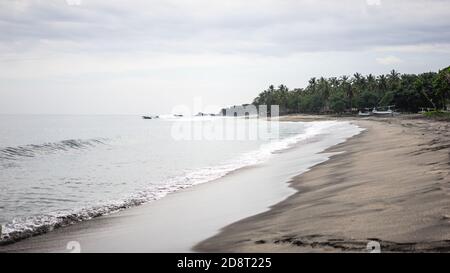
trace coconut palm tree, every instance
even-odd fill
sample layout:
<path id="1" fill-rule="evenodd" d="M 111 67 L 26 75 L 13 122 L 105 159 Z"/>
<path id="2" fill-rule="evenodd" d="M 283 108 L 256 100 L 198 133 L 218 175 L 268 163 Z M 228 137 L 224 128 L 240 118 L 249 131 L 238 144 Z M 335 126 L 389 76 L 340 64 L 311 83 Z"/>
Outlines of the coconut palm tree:
<path id="1" fill-rule="evenodd" d="M 352 110 L 353 106 L 353 90 L 352 85 L 348 76 L 344 75 L 345 76 L 341 76 L 341 87 L 343 91 L 346 95 L 348 99 L 348 104 L 350 108 L 350 112 Z"/>

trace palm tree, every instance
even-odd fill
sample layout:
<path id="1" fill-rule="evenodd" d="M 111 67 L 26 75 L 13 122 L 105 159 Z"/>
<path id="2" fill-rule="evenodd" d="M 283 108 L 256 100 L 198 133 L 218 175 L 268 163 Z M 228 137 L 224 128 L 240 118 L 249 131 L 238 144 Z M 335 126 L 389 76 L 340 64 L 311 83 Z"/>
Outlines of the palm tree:
<path id="1" fill-rule="evenodd" d="M 384 96 L 384 94 L 387 90 L 387 79 L 385 75 L 382 75 L 378 76 L 377 82 L 378 88 L 382 93 Z"/>
<path id="2" fill-rule="evenodd" d="M 349 103 L 350 111 L 352 111 L 353 105 L 353 91 L 351 83 L 349 81 L 349 77 L 345 75 L 341 77 L 341 85 L 349 100 Z"/>
<path id="3" fill-rule="evenodd" d="M 376 78 L 371 74 L 370 74 L 366 77 L 368 88 L 370 91 L 374 91 L 376 88 Z"/>
<path id="4" fill-rule="evenodd" d="M 322 98 L 327 99 L 329 96 L 330 90 L 328 81 L 323 77 L 321 77 L 318 82 L 317 84 L 318 90 Z"/>
<path id="5" fill-rule="evenodd" d="M 389 89 L 392 91 L 395 91 L 399 86 L 400 78 L 399 75 L 401 74 L 394 70 L 392 70 L 387 76 L 387 80 Z"/>
<path id="6" fill-rule="evenodd" d="M 339 80 L 335 77 L 331 77 L 330 79 L 329 77 L 329 82 L 331 86 L 332 89 L 337 89 L 339 86 Z"/>
<path id="7" fill-rule="evenodd" d="M 316 78 L 314 77 L 310 79 L 309 82 L 308 90 L 309 90 L 313 93 L 315 93 L 316 87 Z"/>

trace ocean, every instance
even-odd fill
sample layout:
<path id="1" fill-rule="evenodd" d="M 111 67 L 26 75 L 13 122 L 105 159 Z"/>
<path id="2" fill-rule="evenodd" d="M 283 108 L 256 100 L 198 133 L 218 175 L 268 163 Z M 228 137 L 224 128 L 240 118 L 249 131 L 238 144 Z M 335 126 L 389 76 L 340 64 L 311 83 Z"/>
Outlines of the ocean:
<path id="1" fill-rule="evenodd" d="M 145 120 L 138 116 L 78 115 L 0 115 L 0 223 L 2 227 L 2 242 L 15 240 L 50 231 L 55 228 L 87 220 L 160 199 L 173 192 L 215 180 L 242 168 L 269 161 L 273 155 L 299 145 L 306 145 L 316 138 L 349 137 L 359 132 L 359 128 L 347 122 L 328 121 L 312 122 L 270 122 L 260 119 L 250 119 L 223 117 L 185 117 L 179 118 L 169 115 L 162 115 L 157 119 Z"/>

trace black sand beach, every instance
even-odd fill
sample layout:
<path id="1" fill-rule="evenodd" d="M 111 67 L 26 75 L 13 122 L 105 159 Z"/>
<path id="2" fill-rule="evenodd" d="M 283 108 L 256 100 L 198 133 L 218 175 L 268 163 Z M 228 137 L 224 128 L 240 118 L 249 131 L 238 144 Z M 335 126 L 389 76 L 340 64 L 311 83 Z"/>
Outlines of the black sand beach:
<path id="1" fill-rule="evenodd" d="M 271 184 L 274 179 L 282 185 L 297 174 L 308 170 L 300 155 L 306 152 L 278 154 L 276 161 L 235 172 L 221 179 L 170 195 L 157 202 L 56 230 L 46 234 L 1 247 L 0 252 L 68 252 L 67 243 L 73 241 L 79 242 L 84 252 L 292 252 L 357 252 L 366 251 L 367 242 L 374 240 L 380 242 L 382 251 L 431 252 L 450 251 L 450 178 L 449 174 L 450 158 L 450 127 L 449 123 L 405 117 L 401 118 L 379 118 L 349 119 L 354 123 L 368 130 L 315 156 L 316 166 L 291 180 L 290 187 Z M 312 116 L 289 116 L 282 119 L 292 121 L 315 121 L 331 118 Z M 264 209 L 265 205 L 273 205 L 270 210 Z"/>
<path id="2" fill-rule="evenodd" d="M 431 252 L 450 252 L 450 123 L 419 119 L 405 118 L 377 118 L 353 121 L 368 130 L 344 143 L 331 148 L 326 152 L 342 152 L 326 162 L 316 166 L 310 171 L 297 177 L 291 181 L 291 186 L 296 189 L 297 193 L 273 207 L 270 211 L 251 217 L 228 226 L 219 234 L 197 245 L 195 250 L 209 252 L 336 252 L 348 251 L 353 252 L 366 251 L 367 242 L 373 240 L 380 242 L 382 251 Z M 289 117 L 290 120 L 305 120 L 305 117 Z"/>

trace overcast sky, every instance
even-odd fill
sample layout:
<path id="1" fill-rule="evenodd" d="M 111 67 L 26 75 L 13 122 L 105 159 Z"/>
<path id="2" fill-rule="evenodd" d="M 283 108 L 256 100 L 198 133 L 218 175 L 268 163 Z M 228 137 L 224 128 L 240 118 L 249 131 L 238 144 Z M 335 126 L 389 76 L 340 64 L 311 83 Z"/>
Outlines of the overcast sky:
<path id="1" fill-rule="evenodd" d="M 96 0 L 0 0 L 0 113 L 103 114 L 129 114 L 170 113 L 174 106 L 182 104 L 193 107 L 194 97 L 202 98 L 203 105 L 223 106 L 250 102 L 261 91 L 271 84 L 284 84 L 291 88 L 304 87 L 310 77 L 350 75 L 354 72 L 380 74 L 395 69 L 403 73 L 435 71 L 450 64 L 450 1 L 444 0 L 222 0 L 138 0 L 134 1 Z"/>

